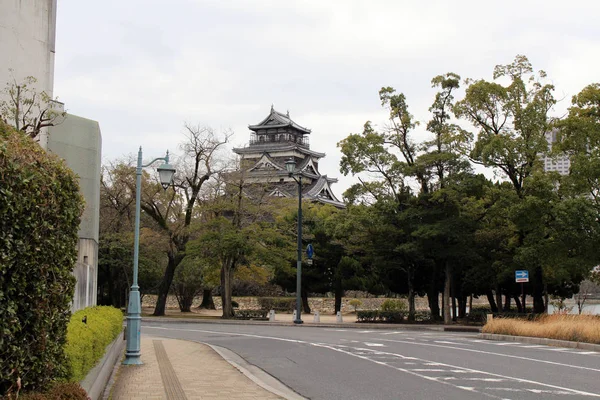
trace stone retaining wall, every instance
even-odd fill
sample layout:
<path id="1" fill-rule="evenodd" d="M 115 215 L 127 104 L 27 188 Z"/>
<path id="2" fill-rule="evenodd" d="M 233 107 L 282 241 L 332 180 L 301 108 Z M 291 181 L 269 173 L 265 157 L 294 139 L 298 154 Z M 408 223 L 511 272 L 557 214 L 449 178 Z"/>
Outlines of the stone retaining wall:
<path id="1" fill-rule="evenodd" d="M 334 298 L 320 298 L 312 297 L 308 299 L 311 312 L 318 311 L 322 314 L 334 314 Z M 234 295 L 233 300 L 237 302 L 241 310 L 250 309 L 259 309 L 260 305 L 256 297 L 235 297 Z M 379 309 L 382 303 L 388 299 L 384 298 L 358 298 L 363 303 L 357 308 L 360 310 L 372 310 Z M 416 307 L 417 311 L 429 311 L 427 297 L 416 297 Z M 156 302 L 156 295 L 144 295 L 142 301 L 142 307 L 154 307 Z M 354 298 L 345 296 L 342 300 L 342 313 L 354 312 L 354 307 L 348 303 Z M 180 309 L 175 296 L 169 296 L 167 300 L 167 309 Z M 213 298 L 216 309 L 221 309 L 221 298 L 215 295 Z M 192 308 L 198 307 L 201 303 L 203 297 L 199 296 L 194 299 Z M 486 299 L 474 299 L 473 303 L 478 304 L 487 305 Z M 400 300 L 407 304 L 407 299 L 398 299 Z"/>

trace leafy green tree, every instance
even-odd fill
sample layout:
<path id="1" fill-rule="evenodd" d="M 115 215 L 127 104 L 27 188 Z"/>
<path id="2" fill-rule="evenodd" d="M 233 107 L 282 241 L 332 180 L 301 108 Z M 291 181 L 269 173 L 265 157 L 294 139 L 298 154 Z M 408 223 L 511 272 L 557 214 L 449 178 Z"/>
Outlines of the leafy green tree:
<path id="1" fill-rule="evenodd" d="M 543 71 L 535 73 L 527 57 L 520 55 L 510 64 L 495 66 L 492 82 L 481 80 L 467 80 L 468 85 L 464 99 L 458 102 L 454 108 L 456 115 L 469 121 L 478 129 L 477 138 L 470 152 L 470 157 L 473 162 L 502 171 L 511 183 L 520 200 L 524 197 L 524 190 L 528 177 L 541 168 L 539 156 L 548 152 L 548 144 L 544 134 L 550 130 L 551 124 L 549 113 L 556 101 L 553 96 L 554 86 L 543 82 L 547 74 Z M 545 307 L 542 296 L 543 280 L 543 273 L 541 265 L 536 265 L 534 269 L 532 284 L 533 285 L 534 307 L 535 312 L 543 312 Z M 527 240 L 522 231 L 518 236 L 519 246 Z"/>

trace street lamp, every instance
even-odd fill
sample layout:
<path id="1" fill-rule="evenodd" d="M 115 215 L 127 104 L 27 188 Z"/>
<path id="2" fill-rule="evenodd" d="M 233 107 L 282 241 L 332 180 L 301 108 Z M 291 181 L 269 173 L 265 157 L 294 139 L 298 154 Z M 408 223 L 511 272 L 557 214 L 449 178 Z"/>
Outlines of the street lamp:
<path id="1" fill-rule="evenodd" d="M 142 365 L 140 347 L 141 323 L 141 305 L 138 281 L 139 238 L 141 190 L 141 185 L 142 169 L 149 166 L 158 160 L 163 160 L 164 164 L 160 165 L 157 169 L 162 187 L 166 190 L 172 182 L 173 176 L 176 170 L 173 166 L 169 164 L 169 155 L 168 150 L 165 157 L 156 158 L 149 163 L 144 165 L 142 163 L 142 147 L 139 148 L 136 173 L 136 200 L 134 242 L 133 277 L 133 283 L 130 290 L 129 297 L 126 334 L 127 335 L 126 352 L 126 357 L 122 364 L 131 365 Z"/>
<path id="2" fill-rule="evenodd" d="M 297 279 L 296 292 L 297 296 L 296 307 L 296 318 L 293 322 L 296 324 L 302 324 L 301 315 L 301 274 L 302 252 L 302 177 L 301 172 L 297 171 L 298 180 L 294 176 L 296 164 L 294 159 L 290 157 L 285 164 L 288 176 L 293 178 L 298 184 L 298 207 L 297 236 Z"/>

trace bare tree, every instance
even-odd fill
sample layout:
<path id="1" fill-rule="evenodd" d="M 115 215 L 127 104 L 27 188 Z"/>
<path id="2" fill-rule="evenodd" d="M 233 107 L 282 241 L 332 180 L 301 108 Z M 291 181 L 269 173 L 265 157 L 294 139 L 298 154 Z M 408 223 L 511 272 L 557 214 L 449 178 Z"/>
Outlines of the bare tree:
<path id="1" fill-rule="evenodd" d="M 67 112 L 55 110 L 53 107 L 54 100 L 44 91 L 38 92 L 33 87 L 37 81 L 35 77 L 29 76 L 19 83 L 13 77 L 13 82 L 7 84 L 3 92 L 5 99 L 0 99 L 0 116 L 5 122 L 10 124 L 23 133 L 34 139 L 38 139 L 43 128 L 54 126 L 62 122 Z"/>
<path id="2" fill-rule="evenodd" d="M 160 316 L 165 314 L 167 297 L 172 284 L 176 268 L 186 256 L 185 251 L 191 234 L 190 227 L 194 214 L 194 208 L 201 194 L 202 187 L 212 176 L 223 168 L 223 160 L 219 153 L 224 147 L 233 133 L 228 131 L 218 135 L 212 128 L 204 126 L 194 126 L 186 124 L 185 129 L 186 139 L 180 147 L 183 153 L 178 165 L 178 170 L 172 191 L 162 192 L 159 185 L 150 185 L 150 190 L 146 190 L 142 196 L 141 208 L 157 224 L 158 228 L 168 237 L 169 243 L 167 253 L 168 262 L 158 292 L 157 302 L 153 315 Z"/>

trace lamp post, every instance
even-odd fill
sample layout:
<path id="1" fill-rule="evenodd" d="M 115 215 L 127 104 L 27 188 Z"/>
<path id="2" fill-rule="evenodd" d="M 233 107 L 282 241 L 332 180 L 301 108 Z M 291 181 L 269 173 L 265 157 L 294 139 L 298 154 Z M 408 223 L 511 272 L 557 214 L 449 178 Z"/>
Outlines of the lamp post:
<path id="1" fill-rule="evenodd" d="M 136 173 L 136 199 L 134 239 L 133 278 L 133 282 L 130 291 L 129 298 L 126 333 L 127 337 L 126 350 L 126 357 L 122 364 L 131 365 L 137 365 L 142 364 L 140 348 L 141 322 L 141 305 L 138 280 L 139 240 L 140 211 L 141 193 L 141 185 L 142 169 L 149 166 L 160 159 L 165 163 L 158 167 L 159 177 L 162 187 L 166 190 L 171 183 L 175 172 L 175 168 L 169 164 L 169 155 L 168 150 L 165 157 L 156 158 L 149 163 L 144 165 L 142 163 L 142 147 L 139 148 Z"/>
<path id="2" fill-rule="evenodd" d="M 293 178 L 298 184 L 298 207 L 297 238 L 297 273 L 296 292 L 297 296 L 296 307 L 296 318 L 293 322 L 296 324 L 302 324 L 303 322 L 301 318 L 301 274 L 302 252 L 302 176 L 300 172 L 297 172 L 298 180 L 294 176 L 295 168 L 296 164 L 294 159 L 290 158 L 285 164 L 288 176 Z"/>

